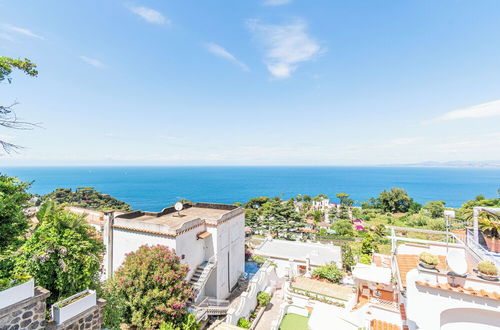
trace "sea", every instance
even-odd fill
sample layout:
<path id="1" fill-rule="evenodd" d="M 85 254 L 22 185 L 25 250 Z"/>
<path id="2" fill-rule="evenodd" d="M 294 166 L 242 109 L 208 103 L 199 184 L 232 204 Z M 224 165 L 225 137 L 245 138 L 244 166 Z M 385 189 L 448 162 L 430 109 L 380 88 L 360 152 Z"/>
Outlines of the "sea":
<path id="1" fill-rule="evenodd" d="M 335 194 L 341 192 L 348 193 L 353 200 L 360 202 L 376 196 L 382 191 L 394 187 L 404 188 L 414 200 L 422 204 L 428 201 L 443 200 L 450 207 L 456 207 L 480 194 L 488 198 L 497 198 L 500 185 L 500 168 L 440 168 L 418 167 L 362 167 L 264 166 L 211 166 L 207 167 L 184 166 L 182 167 L 10 167 L 0 169 L 0 173 L 18 177 L 22 181 L 32 182 L 30 192 L 38 194 L 46 194 L 59 187 L 69 188 L 90 187 L 126 202 L 135 210 L 158 211 L 182 199 L 198 202 L 226 203 L 245 202 L 254 197 L 261 196 L 277 196 L 287 199 L 298 194 L 306 194 L 312 196 L 323 193 L 329 196 L 332 201 L 336 201 Z"/>

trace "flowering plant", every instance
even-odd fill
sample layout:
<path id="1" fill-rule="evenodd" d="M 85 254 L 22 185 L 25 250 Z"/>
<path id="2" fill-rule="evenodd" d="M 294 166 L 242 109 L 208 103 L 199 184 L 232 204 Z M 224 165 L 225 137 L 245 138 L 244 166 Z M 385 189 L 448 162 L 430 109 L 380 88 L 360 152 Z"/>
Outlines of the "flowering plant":
<path id="1" fill-rule="evenodd" d="M 180 264 L 180 258 L 166 246 L 158 245 L 153 246 L 143 245 L 137 251 L 127 254 L 124 262 L 120 268 L 115 272 L 113 280 L 106 287 L 107 294 L 115 296 L 118 304 L 126 306 L 122 312 L 121 321 L 135 327 L 143 329 L 156 329 L 164 322 L 171 322 L 175 324 L 183 321 L 187 312 L 188 299 L 193 296 L 193 288 L 185 279 L 189 270 L 186 264 Z"/>

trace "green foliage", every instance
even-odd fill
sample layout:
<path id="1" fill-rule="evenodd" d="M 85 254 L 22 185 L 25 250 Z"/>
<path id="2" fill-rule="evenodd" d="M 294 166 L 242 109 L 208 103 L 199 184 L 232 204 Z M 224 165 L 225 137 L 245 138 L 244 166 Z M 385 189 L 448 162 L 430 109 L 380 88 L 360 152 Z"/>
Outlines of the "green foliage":
<path id="1" fill-rule="evenodd" d="M 172 322 L 164 322 L 160 325 L 159 330 L 198 330 L 202 327 L 201 326 L 197 321 L 196 323 L 196 318 L 194 314 L 188 313 L 184 318 L 184 319 L 180 324 L 176 324 Z"/>
<path id="2" fill-rule="evenodd" d="M 481 273 L 492 276 L 497 276 L 498 274 L 498 270 L 496 266 L 493 262 L 489 261 L 482 261 L 478 263 L 478 269 Z"/>
<path id="3" fill-rule="evenodd" d="M 3 56 L 0 59 L 0 83 L 6 79 L 10 83 L 12 79 L 10 76 L 13 70 L 14 69 L 18 69 L 23 72 L 29 76 L 37 77 L 38 72 L 36 69 L 36 65 L 28 59 L 26 58 L 23 60 L 19 59 L 15 59 Z"/>
<path id="4" fill-rule="evenodd" d="M 425 204 L 423 208 L 432 218 L 439 218 L 444 216 L 444 205 L 447 203 L 443 201 L 430 201 Z"/>
<path id="5" fill-rule="evenodd" d="M 23 209 L 31 196 L 25 191 L 29 188 L 30 184 L 21 182 L 16 178 L 0 175 L 0 256 L 9 256 L 11 251 L 19 247 L 22 242 L 23 236 L 27 231 L 29 226 L 27 218 L 23 212 Z M 0 262 L 0 276 L 5 270 L 5 265 Z"/>
<path id="6" fill-rule="evenodd" d="M 343 275 L 342 271 L 338 269 L 336 265 L 332 263 L 333 264 L 328 264 L 314 269 L 312 275 L 315 277 L 322 278 L 320 279 L 325 279 L 333 283 L 341 283 L 343 276 Z"/>
<path id="7" fill-rule="evenodd" d="M 320 210 L 311 210 L 313 211 L 309 211 L 307 215 L 312 217 L 315 223 L 321 222 L 321 221 L 324 216 L 324 212 Z"/>
<path id="8" fill-rule="evenodd" d="M 271 297 L 268 293 L 264 292 L 259 292 L 257 296 L 257 298 L 259 306 L 260 306 L 264 307 L 268 305 L 271 299 Z"/>
<path id="9" fill-rule="evenodd" d="M 300 215 L 295 209 L 293 202 L 284 202 L 276 200 L 271 200 L 262 205 L 260 209 L 261 215 L 261 219 L 259 225 L 267 229 L 271 233 L 277 234 L 287 232 L 288 230 L 305 226 Z"/>
<path id="10" fill-rule="evenodd" d="M 437 265 L 439 264 L 439 260 L 438 256 L 431 254 L 427 252 L 424 252 L 419 255 L 419 260 L 424 263 L 430 265 Z"/>
<path id="11" fill-rule="evenodd" d="M 237 323 L 237 326 L 241 328 L 249 329 L 251 326 L 250 320 L 249 322 L 248 320 L 244 318 L 240 318 Z"/>
<path id="12" fill-rule="evenodd" d="M 371 264 L 371 255 L 363 254 L 361 254 L 360 257 L 359 262 L 363 264 L 369 264 L 367 265 Z"/>
<path id="13" fill-rule="evenodd" d="M 258 225 L 259 219 L 259 211 L 255 209 L 250 209 L 252 208 L 248 209 L 245 209 L 245 226 L 249 226 L 253 228 L 254 228 Z"/>
<path id="14" fill-rule="evenodd" d="M 396 213 L 397 212 L 407 212 L 412 204 L 413 203 L 413 199 L 409 197 L 407 193 L 404 189 L 400 188 L 392 188 L 389 191 L 385 190 L 381 192 L 378 198 L 378 206 L 386 212 Z"/>
<path id="15" fill-rule="evenodd" d="M 429 220 L 427 224 L 427 227 L 433 230 L 441 231 L 445 231 L 446 229 L 446 221 L 442 218 L 434 218 Z"/>
<path id="16" fill-rule="evenodd" d="M 191 285 L 185 279 L 188 272 L 188 265 L 181 264 L 179 258 L 168 247 L 159 245 L 153 246 L 143 245 L 136 252 L 128 253 L 123 264 L 115 273 L 113 279 L 106 284 L 105 290 L 108 296 L 116 296 L 114 301 L 117 305 L 108 303 L 107 308 L 121 308 L 120 305 L 124 306 L 121 315 L 118 317 L 121 321 L 134 327 L 151 329 L 159 327 L 164 322 L 179 326 L 185 320 L 187 301 L 193 294 Z M 112 320 L 106 320 L 105 324 L 112 323 Z"/>
<path id="17" fill-rule="evenodd" d="M 410 227 L 423 227 L 427 226 L 431 219 L 430 217 L 420 214 L 413 214 L 415 215 L 411 215 L 406 218 L 406 224 Z"/>
<path id="18" fill-rule="evenodd" d="M 62 188 L 58 188 L 51 193 L 43 196 L 41 200 L 52 200 L 58 204 L 75 206 L 97 210 L 109 210 L 130 211 L 131 207 L 127 203 L 120 201 L 109 195 L 97 191 L 93 188 L 87 187 L 81 187 L 73 191 L 70 189 Z"/>
<path id="19" fill-rule="evenodd" d="M 350 237 L 354 236 L 354 230 L 352 225 L 349 221 L 345 220 L 335 221 L 331 226 L 331 229 L 335 231 L 338 235 Z"/>
<path id="20" fill-rule="evenodd" d="M 31 279 L 31 276 L 25 275 L 12 275 L 11 277 L 5 278 L 0 278 L 0 291 L 4 290 L 9 288 L 26 282 Z"/>
<path id="21" fill-rule="evenodd" d="M 51 294 L 47 301 L 51 303 L 79 292 L 87 288 L 95 288 L 99 280 L 100 270 L 104 246 L 96 231 L 91 226 L 87 225 L 82 217 L 74 214 L 65 212 L 60 209 L 56 208 L 36 215 L 40 222 L 35 231 L 20 249 L 16 261 L 15 274 L 28 274 L 35 278 L 36 284 L 50 290 Z"/>
<path id="22" fill-rule="evenodd" d="M 244 208 L 247 209 L 259 209 L 259 208 L 270 200 L 270 198 L 266 196 L 262 196 L 260 197 L 256 197 L 251 199 L 246 203 L 244 204 Z"/>
<path id="23" fill-rule="evenodd" d="M 361 247 L 360 250 L 361 254 L 369 255 L 371 256 L 373 252 L 378 252 L 378 246 L 375 240 L 372 235 L 368 234 L 362 239 L 361 243 Z"/>
<path id="24" fill-rule="evenodd" d="M 251 260 L 259 264 L 264 264 L 267 259 L 259 255 L 252 255 Z"/>
<path id="25" fill-rule="evenodd" d="M 341 248 L 342 252 L 342 263 L 344 270 L 348 271 L 352 270 L 351 269 L 355 264 L 354 255 L 351 248 L 349 244 L 343 244 Z"/>

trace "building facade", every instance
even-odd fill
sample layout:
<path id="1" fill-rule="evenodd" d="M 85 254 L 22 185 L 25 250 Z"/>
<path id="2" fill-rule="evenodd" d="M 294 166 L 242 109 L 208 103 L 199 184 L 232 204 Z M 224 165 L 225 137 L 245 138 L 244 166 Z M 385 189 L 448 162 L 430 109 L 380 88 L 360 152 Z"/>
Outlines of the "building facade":
<path id="1" fill-rule="evenodd" d="M 111 211 L 105 215 L 104 238 L 106 247 L 105 264 L 106 277 L 110 277 L 121 265 L 125 259 L 126 254 L 136 250 L 143 245 L 164 245 L 174 250 L 184 264 L 188 264 L 189 270 L 187 279 L 193 283 L 197 292 L 197 297 L 209 297 L 219 299 L 225 299 L 236 285 L 239 278 L 244 271 L 244 212 L 241 208 L 231 205 L 200 203 L 184 204 L 184 209 L 178 212 L 172 207 L 164 209 L 160 212 L 152 212 L 136 211 L 115 216 Z"/>

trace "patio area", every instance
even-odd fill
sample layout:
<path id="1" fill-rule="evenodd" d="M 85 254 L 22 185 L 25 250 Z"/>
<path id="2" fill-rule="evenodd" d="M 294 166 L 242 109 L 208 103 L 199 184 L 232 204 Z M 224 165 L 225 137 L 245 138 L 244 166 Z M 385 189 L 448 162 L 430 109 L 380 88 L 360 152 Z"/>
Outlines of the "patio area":
<path id="1" fill-rule="evenodd" d="M 303 277 L 296 277 L 292 283 L 292 287 L 296 289 L 307 291 L 347 301 L 353 294 L 353 289 L 352 287 L 340 285 L 324 281 Z"/>

